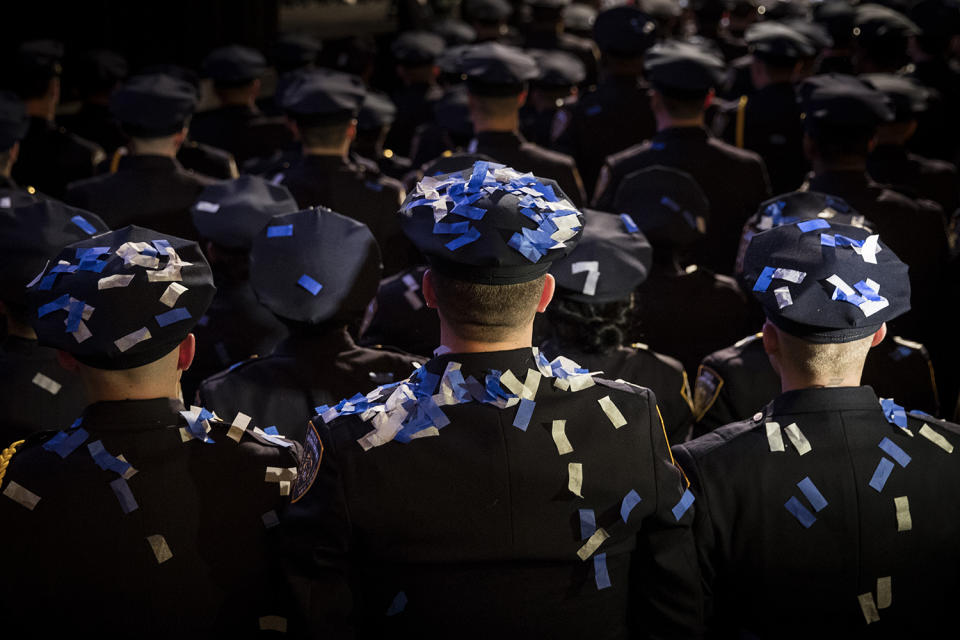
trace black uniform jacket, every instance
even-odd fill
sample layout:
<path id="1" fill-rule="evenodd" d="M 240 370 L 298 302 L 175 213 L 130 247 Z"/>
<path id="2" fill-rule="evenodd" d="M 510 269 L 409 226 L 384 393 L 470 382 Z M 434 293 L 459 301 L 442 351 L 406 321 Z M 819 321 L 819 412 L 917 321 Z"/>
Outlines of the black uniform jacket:
<path id="1" fill-rule="evenodd" d="M 630 173 L 655 165 L 662 165 L 689 173 L 702 189 L 710 204 L 710 216 L 707 224 L 708 234 L 695 250 L 696 262 L 719 273 L 732 273 L 741 232 L 745 221 L 771 193 L 765 166 L 759 156 L 751 151 L 739 149 L 711 137 L 700 127 L 667 128 L 659 132 L 648 142 L 627 149 L 608 158 L 599 178 L 594 200 L 596 208 L 610 212 L 619 183 Z"/>
<path id="2" fill-rule="evenodd" d="M 38 117 L 31 117 L 28 130 L 25 136 L 20 142 L 20 150 L 12 171 L 12 176 L 18 183 L 33 186 L 38 190 L 54 198 L 62 198 L 69 183 L 93 176 L 97 165 L 105 158 L 105 154 L 99 146 L 68 132 L 54 123 Z"/>
<path id="3" fill-rule="evenodd" d="M 0 449 L 37 431 L 65 428 L 75 421 L 86 404 L 83 388 L 77 375 L 58 366 L 56 350 L 41 346 L 34 340 L 8 335 L 0 344 Z"/>
<path id="4" fill-rule="evenodd" d="M 166 638 L 246 637 L 287 624 L 293 632 L 294 622 L 274 558 L 277 515 L 289 498 L 283 495 L 298 463 L 299 445 L 278 446 L 251 432 L 239 434 L 239 443 L 227 436 L 227 425 L 211 424 L 210 443 L 182 438 L 181 402 L 163 398 L 96 403 L 86 408 L 80 427 L 68 429 L 64 440 L 50 432 L 36 436 L 16 450 L 6 468 L 0 505 L 0 548 L 5 549 L 4 578 L 0 585 L 0 610 L 3 614 L 5 638 L 76 636 Z"/>
<path id="5" fill-rule="evenodd" d="M 176 159 L 157 155 L 132 155 L 121 158 L 117 172 L 98 176 L 71 184 L 63 200 L 69 204 L 96 213 L 112 228 L 121 228 L 131 223 L 185 239 L 197 239 L 197 233 L 193 225 L 190 210 L 202 190 L 216 181 L 184 169 Z"/>
<path id="6" fill-rule="evenodd" d="M 519 133 L 502 131 L 485 131 L 477 133 L 468 146 L 468 152 L 487 155 L 495 160 L 519 171 L 530 172 L 538 176 L 556 180 L 563 191 L 576 206 L 580 207 L 586 205 L 586 198 L 581 178 L 574 160 L 570 156 L 547 149 L 526 141 Z"/>
<path id="7" fill-rule="evenodd" d="M 338 156 L 308 154 L 273 179 L 289 189 L 300 207 L 324 206 L 367 225 L 378 242 L 383 260 L 385 274 L 391 274 L 420 261 L 414 260 L 415 250 L 401 231 L 397 211 L 404 198 L 404 191 L 399 182 L 367 170 Z"/>
<path id="8" fill-rule="evenodd" d="M 288 567 L 317 632 L 333 637 L 354 629 L 359 637 L 439 637 L 621 638 L 648 633 L 651 637 L 695 637 L 702 600 L 686 510 L 680 500 L 686 488 L 679 470 L 673 465 L 651 391 L 627 384 L 602 381 L 576 392 L 557 389 L 556 380 L 545 376 L 527 392 L 535 404 L 525 431 L 513 425 L 524 403 L 503 409 L 469 399 L 459 404 L 431 407 L 426 398 L 451 363 L 461 363 L 461 374 L 482 399 L 485 375 L 495 370 L 486 387 L 497 388 L 496 375 L 509 370 L 522 383 L 538 367 L 530 348 L 509 351 L 443 355 L 430 361 L 410 384 L 385 391 L 381 397 L 414 395 L 401 410 L 430 410 L 432 420 L 415 419 L 394 439 L 365 451 L 358 440 L 370 434 L 371 423 L 354 414 L 325 423 L 316 416 L 305 450 L 323 451 L 311 488 L 303 494 L 296 492 L 286 520 Z M 603 407 L 615 406 L 626 423 L 616 429 Z"/>
<path id="9" fill-rule="evenodd" d="M 283 340 L 272 355 L 251 359 L 235 367 L 212 376 L 203 382 L 198 391 L 198 403 L 212 411 L 241 411 L 252 417 L 252 423 L 261 427 L 275 426 L 282 435 L 302 442 L 309 421 L 318 406 L 333 403 L 357 392 L 365 393 L 381 385 L 405 379 L 423 359 L 412 356 L 357 346 L 345 329 L 337 329 L 325 335 L 296 334 Z"/>
<path id="10" fill-rule="evenodd" d="M 265 116 L 256 109 L 246 105 L 227 105 L 196 114 L 190 126 L 191 138 L 200 143 L 204 143 L 231 153 L 239 165 L 251 158 L 267 156 L 276 151 L 284 148 L 293 142 L 293 134 L 283 118 Z"/>
<path id="11" fill-rule="evenodd" d="M 897 418 L 906 428 L 887 421 L 877 397 L 869 387 L 799 389 L 782 394 L 752 420 L 731 424 L 673 449 L 697 494 L 695 533 L 717 637 L 786 638 L 877 638 L 930 637 L 927 632 L 949 628 L 960 592 L 960 472 L 953 447 L 960 445 L 960 426 L 906 413 Z"/>
<path id="12" fill-rule="evenodd" d="M 694 433 L 700 435 L 724 425 L 749 418 L 781 392 L 781 383 L 764 350 L 760 333 L 707 356 L 699 366 L 694 386 L 694 410 L 698 420 Z M 894 398 L 910 409 L 941 415 L 930 355 L 923 345 L 895 336 L 890 336 L 868 352 L 861 382 L 874 389 L 880 397 Z"/>
<path id="13" fill-rule="evenodd" d="M 629 346 L 621 346 L 609 353 L 585 353 L 569 346 L 559 347 L 555 341 L 549 341 L 541 346 L 541 351 L 549 358 L 565 355 L 591 371 L 600 372 L 604 378 L 624 381 L 651 389 L 655 394 L 670 443 L 678 443 L 689 439 L 693 419 L 692 408 L 692 398 L 686 373 L 681 363 L 674 358 L 654 352 L 644 343 L 635 343 Z"/>
<path id="14" fill-rule="evenodd" d="M 952 216 L 960 204 L 960 186 L 958 182 L 957 168 L 949 162 L 927 158 L 908 152 L 906 148 L 894 145 L 877 145 L 867 158 L 867 172 L 873 180 L 887 185 L 912 197 L 928 199 L 939 204 L 947 216 Z"/>

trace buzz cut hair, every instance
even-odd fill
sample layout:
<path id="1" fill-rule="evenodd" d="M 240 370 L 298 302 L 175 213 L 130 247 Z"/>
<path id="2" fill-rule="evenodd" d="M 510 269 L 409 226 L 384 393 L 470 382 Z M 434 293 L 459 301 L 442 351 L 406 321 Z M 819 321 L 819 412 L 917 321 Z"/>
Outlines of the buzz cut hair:
<path id="1" fill-rule="evenodd" d="M 516 330 L 532 322 L 540 300 L 546 276 L 522 283 L 503 285 L 478 284 L 460 280 L 431 271 L 439 311 L 457 336 L 463 339 L 480 342 L 501 342 Z"/>
<path id="2" fill-rule="evenodd" d="M 780 345 L 783 356 L 805 376 L 820 379 L 843 377 L 853 371 L 861 373 L 870 347 L 873 335 L 858 340 L 841 343 L 814 343 L 780 330 Z"/>

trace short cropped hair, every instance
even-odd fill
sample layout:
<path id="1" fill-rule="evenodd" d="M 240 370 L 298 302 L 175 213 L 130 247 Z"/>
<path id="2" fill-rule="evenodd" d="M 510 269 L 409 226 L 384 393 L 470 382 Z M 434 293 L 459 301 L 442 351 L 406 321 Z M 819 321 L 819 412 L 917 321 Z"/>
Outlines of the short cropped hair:
<path id="1" fill-rule="evenodd" d="M 706 92 L 701 96 L 694 98 L 681 98 L 669 96 L 661 92 L 658 92 L 665 110 L 673 119 L 692 119 L 701 115 L 705 110 L 705 106 Z"/>
<path id="2" fill-rule="evenodd" d="M 828 162 L 849 157 L 866 157 L 869 153 L 870 143 L 876 133 L 876 128 L 853 127 L 817 124 L 807 131 L 816 146 L 817 151 L 821 158 Z"/>
<path id="3" fill-rule="evenodd" d="M 315 147 L 328 148 L 340 146 L 346 138 L 349 127 L 352 121 L 348 119 L 331 122 L 312 122 L 308 120 L 298 119 L 297 123 L 303 147 Z"/>
<path id="4" fill-rule="evenodd" d="M 504 285 L 477 284 L 455 279 L 432 270 L 432 279 L 440 312 L 456 334 L 463 339 L 481 342 L 500 342 L 513 331 L 532 321 L 543 290 L 545 276 L 523 283 Z"/>
<path id="5" fill-rule="evenodd" d="M 497 96 L 489 96 L 472 94 L 477 106 L 478 111 L 484 116 L 488 118 L 495 118 L 506 117 L 518 111 L 519 107 L 517 95 Z"/>
<path id="6" fill-rule="evenodd" d="M 779 331 L 781 356 L 806 376 L 824 379 L 843 377 L 854 368 L 861 371 L 871 345 L 872 336 L 858 340 L 844 343 L 812 343 L 782 331 Z"/>

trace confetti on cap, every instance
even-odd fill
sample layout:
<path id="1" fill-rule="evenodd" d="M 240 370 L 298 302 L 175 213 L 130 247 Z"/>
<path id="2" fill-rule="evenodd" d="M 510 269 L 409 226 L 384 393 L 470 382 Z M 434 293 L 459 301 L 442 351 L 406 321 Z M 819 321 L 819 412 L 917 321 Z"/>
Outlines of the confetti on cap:
<path id="1" fill-rule="evenodd" d="M 243 434 L 251 421 L 251 417 L 241 412 L 238 412 L 231 425 L 226 436 L 239 443 Z"/>
<path id="2" fill-rule="evenodd" d="M 60 390 L 62 385 L 44 374 L 40 372 L 37 372 L 31 382 L 52 395 L 56 395 Z"/>
<path id="3" fill-rule="evenodd" d="M 298 284 L 303 288 L 315 296 L 322 290 L 323 286 L 309 275 L 303 274 L 298 280 Z"/>
<path id="4" fill-rule="evenodd" d="M 267 227 L 267 232 L 266 234 L 268 238 L 283 237 L 292 236 L 294 232 L 292 223 L 287 225 L 272 225 Z"/>
<path id="5" fill-rule="evenodd" d="M 158 563 L 161 564 L 171 559 L 173 555 L 164 537 L 160 533 L 145 537 Z"/>

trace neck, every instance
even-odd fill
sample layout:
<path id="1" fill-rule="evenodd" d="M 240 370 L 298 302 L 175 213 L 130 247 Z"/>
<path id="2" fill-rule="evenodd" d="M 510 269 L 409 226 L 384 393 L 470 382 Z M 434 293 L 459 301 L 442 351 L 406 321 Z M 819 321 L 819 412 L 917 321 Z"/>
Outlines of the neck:
<path id="1" fill-rule="evenodd" d="M 27 100 L 24 104 L 26 112 L 29 117 L 34 117 L 43 119 L 49 121 L 53 121 L 55 117 L 56 102 L 44 98 L 36 99 Z"/>
<path id="2" fill-rule="evenodd" d="M 519 131 L 519 112 L 517 112 L 505 117 L 493 118 L 486 119 L 481 116 L 474 114 L 473 120 L 476 132 L 515 132 Z"/>
<path id="3" fill-rule="evenodd" d="M 844 373 L 840 372 L 828 377 L 812 377 L 806 376 L 799 372 L 780 367 L 781 391 L 786 392 L 796 390 L 814 388 L 843 387 L 856 387 L 861 385 L 862 368 Z"/>
<path id="4" fill-rule="evenodd" d="M 866 171 L 866 158 L 854 157 L 846 158 L 834 160 L 829 162 L 825 161 L 821 158 L 814 158 L 811 162 L 814 174 L 818 175 L 824 173 L 834 171 Z"/>
<path id="5" fill-rule="evenodd" d="M 131 150 L 133 155 L 151 155 L 175 158 L 177 154 L 178 146 L 176 142 L 169 139 L 151 140 L 133 139 L 131 142 Z"/>
<path id="6" fill-rule="evenodd" d="M 180 372 L 174 377 L 166 376 L 146 382 L 127 379 L 122 376 L 112 376 L 113 372 L 104 372 L 109 375 L 102 375 L 102 372 L 85 368 L 80 371 L 88 403 L 131 400 L 143 400 L 159 398 L 182 398 L 182 392 L 180 386 Z"/>
<path id="7" fill-rule="evenodd" d="M 348 157 L 349 147 L 349 141 L 347 141 L 342 145 L 337 147 L 315 146 L 302 148 L 304 155 L 325 156 L 333 156 L 345 159 Z"/>
<path id="8" fill-rule="evenodd" d="M 657 131 L 663 131 L 672 128 L 689 128 L 696 127 L 703 128 L 705 125 L 704 116 L 702 113 L 696 117 L 692 118 L 675 118 L 664 112 L 659 112 L 655 114 L 657 125 Z"/>
<path id="9" fill-rule="evenodd" d="M 455 353 L 476 353 L 511 350 L 532 347 L 533 322 L 526 326 L 512 333 L 504 339 L 496 342 L 483 342 L 460 338 L 444 320 L 441 314 L 440 321 L 441 344 Z"/>

